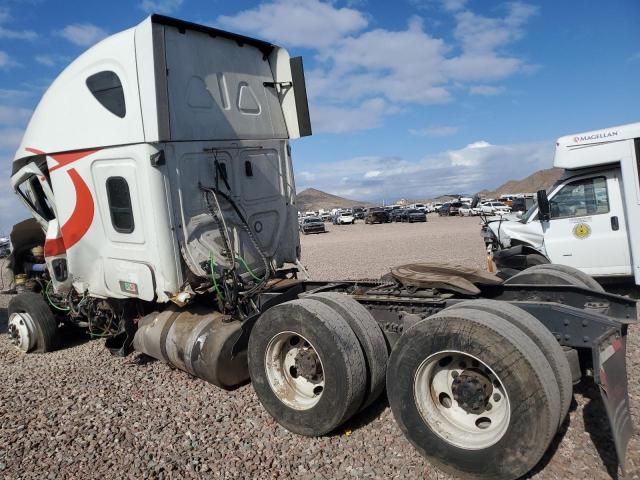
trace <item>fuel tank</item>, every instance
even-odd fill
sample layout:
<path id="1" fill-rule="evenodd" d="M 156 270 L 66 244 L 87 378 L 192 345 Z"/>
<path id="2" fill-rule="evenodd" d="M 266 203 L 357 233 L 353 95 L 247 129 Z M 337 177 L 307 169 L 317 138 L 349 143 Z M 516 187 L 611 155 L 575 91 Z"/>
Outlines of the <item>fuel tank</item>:
<path id="1" fill-rule="evenodd" d="M 139 321 L 138 329 L 132 342 L 135 350 L 167 363 L 175 367 L 224 389 L 231 389 L 249 380 L 246 349 L 233 356 L 232 348 L 241 332 L 241 322 L 219 313 L 200 307 L 181 310 L 173 306 L 165 310 L 148 314 Z"/>

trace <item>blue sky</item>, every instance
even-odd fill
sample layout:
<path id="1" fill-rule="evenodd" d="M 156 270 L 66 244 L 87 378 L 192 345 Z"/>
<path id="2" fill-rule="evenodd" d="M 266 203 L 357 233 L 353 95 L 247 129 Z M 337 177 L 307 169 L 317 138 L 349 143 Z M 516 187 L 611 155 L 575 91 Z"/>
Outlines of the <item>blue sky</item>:
<path id="1" fill-rule="evenodd" d="M 426 198 L 448 192 L 474 192 L 551 166 L 555 138 L 565 134 L 637 121 L 640 95 L 636 86 L 640 73 L 640 3 L 634 0 L 605 2 L 585 1 L 497 2 L 482 0 L 397 0 L 393 2 L 365 0 L 323 2 L 316 0 L 223 1 L 219 0 L 158 0 L 91 2 L 32 0 L 0 0 L 0 232 L 8 230 L 8 223 L 27 214 L 9 192 L 10 162 L 30 115 L 45 88 L 68 63 L 102 37 L 133 26 L 153 11 L 273 41 L 304 57 L 314 136 L 292 142 L 298 190 L 311 186 L 353 198 L 377 201 L 401 198 Z"/>

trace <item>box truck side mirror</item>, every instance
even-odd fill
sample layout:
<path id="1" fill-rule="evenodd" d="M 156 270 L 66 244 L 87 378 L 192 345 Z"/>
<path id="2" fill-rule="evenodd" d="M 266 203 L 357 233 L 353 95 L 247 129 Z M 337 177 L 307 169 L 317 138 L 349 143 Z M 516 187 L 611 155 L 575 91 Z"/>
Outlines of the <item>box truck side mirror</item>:
<path id="1" fill-rule="evenodd" d="M 538 216 L 540 221 L 550 221 L 550 206 L 546 191 L 544 190 L 538 190 L 537 193 L 537 201 L 539 212 Z"/>

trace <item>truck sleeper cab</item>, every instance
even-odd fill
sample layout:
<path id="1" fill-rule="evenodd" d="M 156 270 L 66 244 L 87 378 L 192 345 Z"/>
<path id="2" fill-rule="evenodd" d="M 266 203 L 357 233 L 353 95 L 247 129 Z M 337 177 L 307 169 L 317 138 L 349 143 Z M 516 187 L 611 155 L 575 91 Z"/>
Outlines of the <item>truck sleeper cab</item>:
<path id="1" fill-rule="evenodd" d="M 450 473 L 467 478 L 516 479 L 531 470 L 542 457 L 569 411 L 573 384 L 589 371 L 601 389 L 621 466 L 632 430 L 628 404 L 625 359 L 627 327 L 637 316 L 635 301 L 603 292 L 590 277 L 574 269 L 526 270 L 508 280 L 464 266 L 429 263 L 401 265 L 380 280 L 303 281 L 294 178 L 288 140 L 311 134 L 302 64 L 281 48 L 262 41 L 154 14 L 137 26 L 108 38 L 81 55 L 52 84 L 34 113 L 13 163 L 12 185 L 34 217 L 31 231 L 23 226 L 14 268 L 30 280 L 8 305 L 10 339 L 23 353 L 56 349 L 60 323 L 71 323 L 105 339 L 111 352 L 127 356 L 133 349 L 223 388 L 234 388 L 250 379 L 263 407 L 285 428 L 300 435 L 317 436 L 331 432 L 376 400 L 386 387 L 392 411 L 402 431 L 421 454 Z M 370 207 L 364 223 L 390 221 L 386 210 Z"/>

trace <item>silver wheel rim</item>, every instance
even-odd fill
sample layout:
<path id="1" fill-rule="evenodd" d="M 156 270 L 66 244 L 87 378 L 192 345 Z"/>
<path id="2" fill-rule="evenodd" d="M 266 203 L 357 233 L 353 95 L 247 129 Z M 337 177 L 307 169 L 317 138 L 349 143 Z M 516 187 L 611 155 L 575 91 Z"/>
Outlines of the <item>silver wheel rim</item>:
<path id="1" fill-rule="evenodd" d="M 289 331 L 276 334 L 268 344 L 265 355 L 265 368 L 268 381 L 272 390 L 282 403 L 296 410 L 307 410 L 313 408 L 320 400 L 322 396 L 325 382 L 324 371 L 320 357 L 311 342 L 300 334 Z M 310 369 L 310 365 L 316 367 Z"/>
<path id="2" fill-rule="evenodd" d="M 491 368 L 479 359 L 469 354 L 457 351 L 443 351 L 430 356 L 421 363 L 416 372 L 414 379 L 414 396 L 417 407 L 423 420 L 435 434 L 451 444 L 460 448 L 471 450 L 485 449 L 499 441 L 507 431 L 510 419 L 510 403 L 504 384 Z M 465 402 L 463 393 L 471 391 L 482 397 L 483 401 L 472 403 L 477 408 L 472 408 Z"/>
<path id="3" fill-rule="evenodd" d="M 35 346 L 36 340 L 35 329 L 35 325 L 31 316 L 27 312 L 12 313 L 8 321 L 8 331 L 12 344 L 22 351 L 27 352 L 31 350 Z"/>

